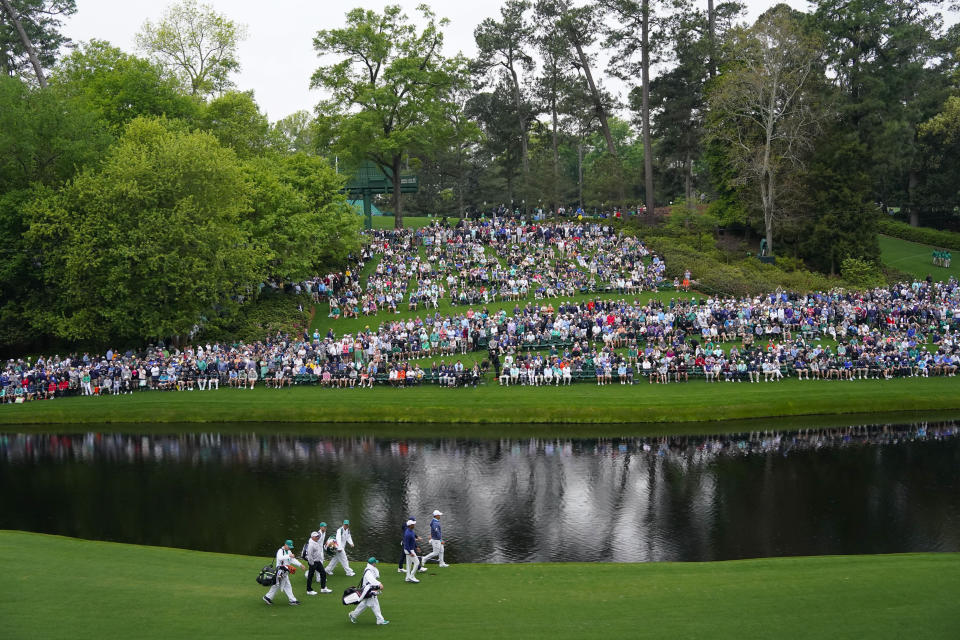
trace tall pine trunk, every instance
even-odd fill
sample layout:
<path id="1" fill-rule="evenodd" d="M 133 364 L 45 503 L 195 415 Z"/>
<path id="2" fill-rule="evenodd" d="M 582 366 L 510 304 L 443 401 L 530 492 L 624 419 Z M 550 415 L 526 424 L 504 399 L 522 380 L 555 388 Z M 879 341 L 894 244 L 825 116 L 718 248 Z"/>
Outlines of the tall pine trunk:
<path id="1" fill-rule="evenodd" d="M 652 148 L 650 132 L 649 95 L 649 72 L 650 62 L 649 39 L 649 0 L 643 0 L 642 11 L 641 55 L 642 73 L 642 121 L 644 152 L 645 191 L 647 211 L 651 213 L 655 212 L 655 204 L 653 180 L 653 171 Z"/>
<path id="2" fill-rule="evenodd" d="M 32 43 L 23 27 L 21 22 L 17 14 L 8 0 L 0 0 L 0 3 L 5 11 L 17 32 L 36 74 L 39 85 L 44 89 L 47 85 L 46 79 L 38 57 Z"/>
<path id="3" fill-rule="evenodd" d="M 395 222 L 395 228 L 400 229 L 404 228 L 403 221 L 402 205 L 401 182 L 401 170 L 402 156 L 397 154 L 392 157 L 392 181 L 393 187 L 392 202 L 394 210 Z"/>

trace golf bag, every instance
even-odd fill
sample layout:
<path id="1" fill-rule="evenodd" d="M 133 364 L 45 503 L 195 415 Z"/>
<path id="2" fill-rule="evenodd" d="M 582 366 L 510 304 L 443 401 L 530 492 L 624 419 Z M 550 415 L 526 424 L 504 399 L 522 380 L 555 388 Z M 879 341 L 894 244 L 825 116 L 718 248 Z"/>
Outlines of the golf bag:
<path id="1" fill-rule="evenodd" d="M 360 600 L 360 591 L 355 587 L 348 587 L 344 592 L 342 598 L 342 603 L 347 606 L 359 604 Z"/>
<path id="2" fill-rule="evenodd" d="M 256 580 L 260 585 L 269 587 L 274 585 L 277 580 L 277 572 L 272 565 L 268 565 L 261 570 Z"/>

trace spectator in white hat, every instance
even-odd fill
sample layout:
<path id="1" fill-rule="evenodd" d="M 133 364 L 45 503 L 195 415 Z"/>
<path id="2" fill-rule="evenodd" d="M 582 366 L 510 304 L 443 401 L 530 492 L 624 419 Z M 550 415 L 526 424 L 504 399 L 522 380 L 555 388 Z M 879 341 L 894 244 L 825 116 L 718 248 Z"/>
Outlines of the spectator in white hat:
<path id="1" fill-rule="evenodd" d="M 444 560 L 444 543 L 441 529 L 440 518 L 443 514 L 439 510 L 435 510 L 430 525 L 430 541 L 432 548 L 432 552 L 422 558 L 422 563 L 425 567 L 426 562 L 435 557 L 437 558 L 439 567 L 444 568 L 449 566 Z"/>

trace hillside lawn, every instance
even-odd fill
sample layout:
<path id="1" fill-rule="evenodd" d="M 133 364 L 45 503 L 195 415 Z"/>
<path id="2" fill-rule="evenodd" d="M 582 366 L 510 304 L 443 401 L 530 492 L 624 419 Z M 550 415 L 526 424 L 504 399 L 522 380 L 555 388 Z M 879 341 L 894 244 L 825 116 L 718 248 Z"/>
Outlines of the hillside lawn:
<path id="1" fill-rule="evenodd" d="M 883 235 L 878 236 L 881 252 L 881 260 L 886 265 L 911 274 L 919 278 L 925 278 L 928 274 L 932 276 L 934 280 L 946 280 L 951 276 L 960 279 L 960 251 L 951 251 L 954 254 L 950 268 L 932 265 L 932 252 L 937 248 L 932 246 Z"/>
<path id="2" fill-rule="evenodd" d="M 356 582 L 339 572 L 327 582 L 334 593 L 305 596 L 305 575 L 297 571 L 292 588 L 303 604 L 292 608 L 279 593 L 272 607 L 260 600 L 265 591 L 253 578 L 270 559 L 81 540 L 6 530 L 0 533 L 0 562 L 12 570 L 0 587 L 0 613 L 4 638 L 294 638 L 317 634 L 323 637 L 458 638 L 771 638 L 955 638 L 960 624 L 960 554 L 921 554 L 784 558 L 705 563 L 452 565 L 442 570 L 432 564 L 418 584 L 405 584 L 394 563 L 395 549 L 390 549 L 380 566 L 384 590 L 379 602 L 390 626 L 377 628 L 372 612 L 363 612 L 355 626 L 346 619 L 351 608 L 340 604 L 341 591 Z M 355 562 L 358 577 L 364 563 Z M 366 557 L 370 549 L 353 555 Z"/>
<path id="3" fill-rule="evenodd" d="M 783 416 L 834 416 L 888 412 L 884 419 L 908 422 L 923 418 L 917 412 L 960 410 L 960 378 L 937 377 L 882 380 L 824 381 L 790 379 L 777 383 L 709 383 L 703 382 L 598 386 L 586 381 L 567 387 L 500 387 L 492 381 L 477 388 L 448 389 L 432 385 L 410 388 L 332 389 L 310 386 L 277 389 L 257 388 L 253 390 L 225 388 L 215 391 L 152 391 L 105 397 L 72 397 L 0 406 L 0 424 L 10 429 L 33 424 L 189 423 L 403 423 L 412 427 L 405 430 L 407 437 L 417 437 L 419 426 L 429 423 L 571 423 L 605 425 L 646 423 L 652 428 L 640 432 L 675 433 L 703 432 L 709 426 L 695 423 L 770 417 L 764 429 L 781 429 Z M 511 424 L 496 430 L 503 438 L 511 435 Z M 710 432 L 730 429 L 715 425 Z"/>

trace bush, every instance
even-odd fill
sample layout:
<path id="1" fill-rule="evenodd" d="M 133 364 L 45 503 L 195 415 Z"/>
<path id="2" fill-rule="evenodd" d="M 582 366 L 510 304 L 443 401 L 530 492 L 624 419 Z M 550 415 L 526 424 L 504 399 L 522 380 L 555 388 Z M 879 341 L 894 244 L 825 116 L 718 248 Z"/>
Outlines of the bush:
<path id="1" fill-rule="evenodd" d="M 905 240 L 946 248 L 960 249 L 960 233 L 938 230 L 926 227 L 913 227 L 908 224 L 883 217 L 878 224 L 880 233 Z"/>
<path id="2" fill-rule="evenodd" d="M 199 337 L 204 340 L 229 341 L 233 340 L 250 341 L 260 341 L 279 332 L 299 336 L 308 325 L 310 320 L 309 311 L 313 304 L 311 298 L 306 295 L 299 296 L 278 292 L 266 292 L 258 299 L 240 306 L 236 313 L 208 318 Z"/>
<path id="3" fill-rule="evenodd" d="M 841 264 L 841 274 L 843 279 L 852 285 L 858 288 L 865 289 L 883 285 L 886 280 L 882 270 L 876 263 L 856 258 L 845 258 Z"/>

